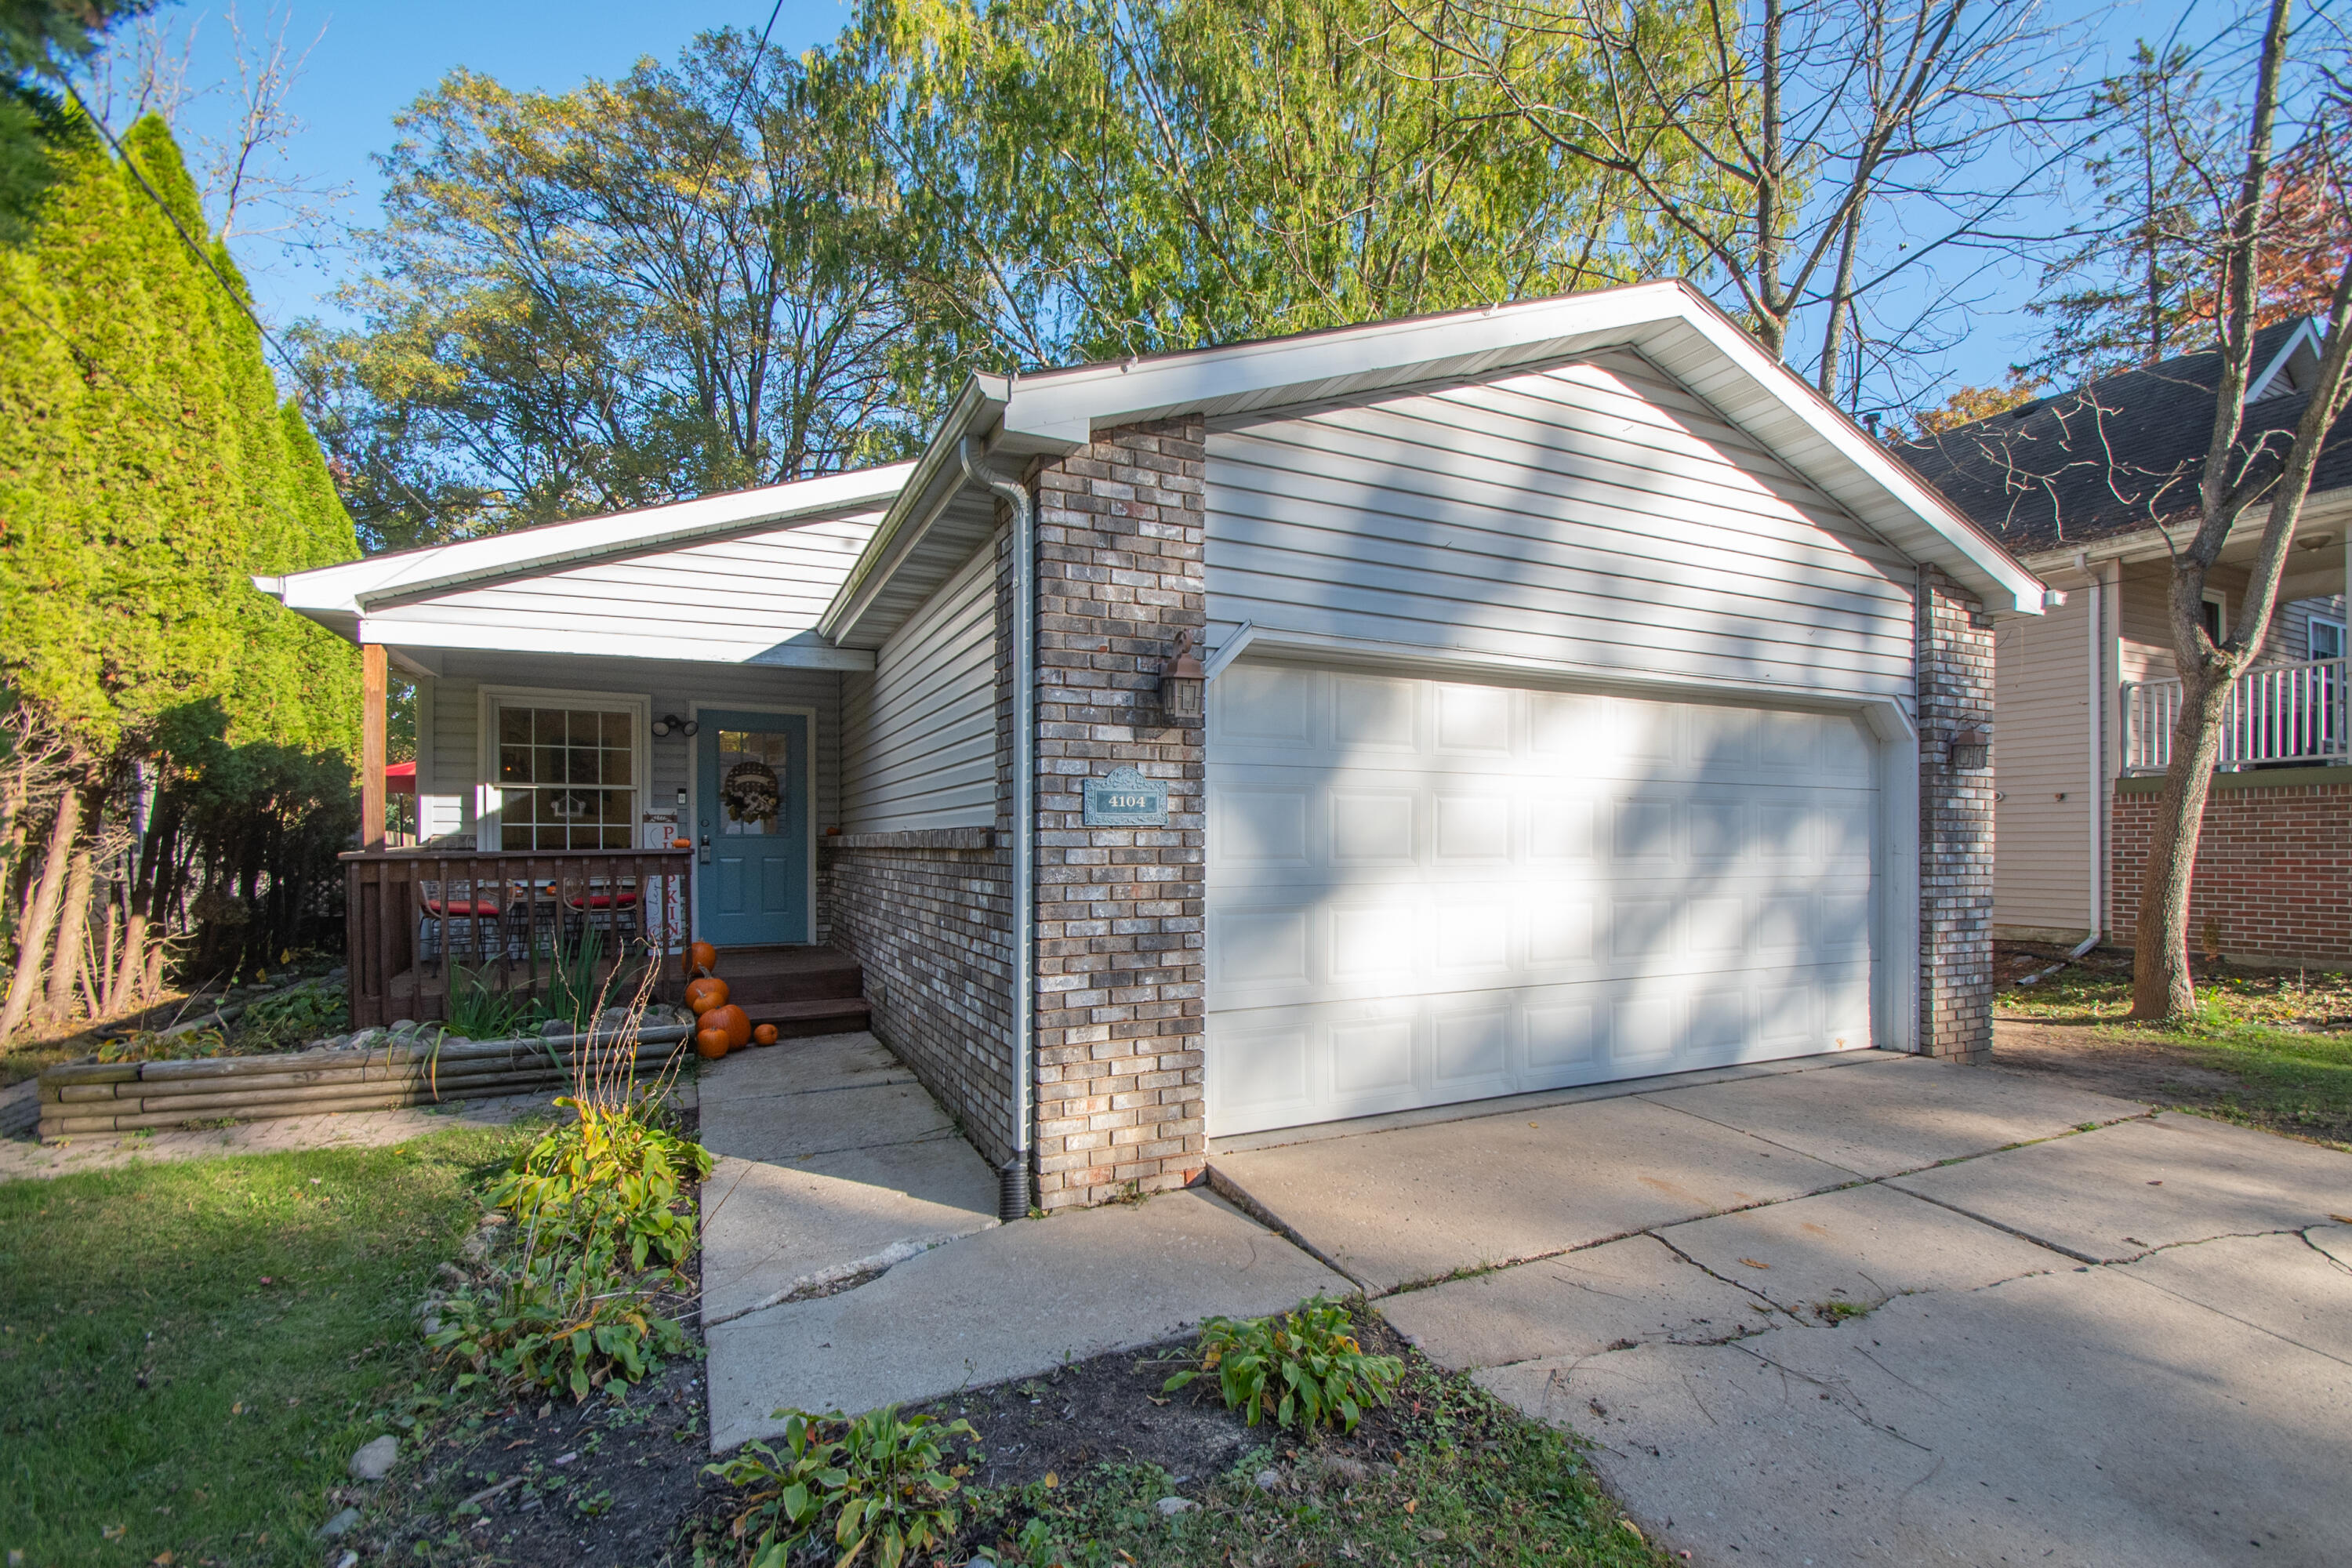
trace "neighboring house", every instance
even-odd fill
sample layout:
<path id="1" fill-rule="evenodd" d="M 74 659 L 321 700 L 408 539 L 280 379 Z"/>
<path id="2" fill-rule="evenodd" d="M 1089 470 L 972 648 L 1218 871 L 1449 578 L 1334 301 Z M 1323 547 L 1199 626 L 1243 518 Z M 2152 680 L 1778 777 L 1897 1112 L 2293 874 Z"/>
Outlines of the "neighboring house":
<path id="1" fill-rule="evenodd" d="M 2066 599 L 2040 618 L 2010 621 L 1998 634 L 1998 933 L 2062 942 L 2133 940 L 2147 842 L 2179 699 L 2168 620 L 2172 544 L 2193 532 L 2202 458 L 2211 435 L 2220 355 L 2210 351 L 2132 370 L 1896 450 Z M 2191 947 L 2236 958 L 2338 964 L 2352 962 L 2352 768 L 2347 768 L 2345 578 L 2352 550 L 2352 443 L 2337 439 L 2323 451 L 2260 658 L 2236 691 L 2194 876 Z M 2246 438 L 2285 440 L 2303 414 L 2320 339 L 2311 322 L 2295 320 L 2258 334 Z M 2268 507 L 2247 510 L 2205 593 L 2210 626 L 2237 614 Z"/>
<path id="2" fill-rule="evenodd" d="M 2043 584 L 1693 290 L 1659 283 L 966 384 L 917 462 L 362 561 L 263 585 L 418 678 L 419 800 L 439 847 L 352 857 L 354 900 L 410 899 L 354 934 L 354 975 L 414 973 L 461 875 L 570 850 L 602 898 L 630 899 L 689 859 L 696 931 L 730 945 L 832 942 L 860 963 L 874 1026 L 989 1154 L 1049 1208 L 1178 1184 L 1199 1173 L 1207 1138 L 1598 1081 L 1874 1046 L 1975 1059 L 1989 1048 L 1991 783 L 1984 766 L 1994 616 L 2040 613 Z M 774 768 L 782 807 L 751 826 L 719 809 L 720 784 L 749 759 Z"/>

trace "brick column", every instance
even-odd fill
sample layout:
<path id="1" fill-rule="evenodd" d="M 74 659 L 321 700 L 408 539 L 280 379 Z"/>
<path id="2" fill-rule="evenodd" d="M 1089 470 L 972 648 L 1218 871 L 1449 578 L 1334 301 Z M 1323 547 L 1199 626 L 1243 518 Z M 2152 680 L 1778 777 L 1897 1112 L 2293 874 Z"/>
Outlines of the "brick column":
<path id="1" fill-rule="evenodd" d="M 1202 732 L 1170 726 L 1159 710 L 1158 674 L 1181 631 L 1203 626 L 1204 445 L 1197 416 L 1119 429 L 1037 469 L 1038 586 L 1035 1204 L 1048 1210 L 1186 1185 L 1205 1164 L 1202 1084 Z M 1166 828 L 1087 828 L 1083 826 L 1081 784 L 1125 763 L 1169 785 L 1170 818 Z"/>
<path id="2" fill-rule="evenodd" d="M 1916 671 L 1920 756 L 1920 941 L 1918 1048 L 1923 1054 L 1969 1062 L 1989 1060 L 1991 1047 L 1991 942 L 1995 804 L 1992 771 L 1953 767 L 1948 742 L 1957 731 L 1972 728 L 1992 735 L 1994 663 L 1992 626 L 1979 602 L 1933 567 L 1922 569 L 1916 598 Z"/>

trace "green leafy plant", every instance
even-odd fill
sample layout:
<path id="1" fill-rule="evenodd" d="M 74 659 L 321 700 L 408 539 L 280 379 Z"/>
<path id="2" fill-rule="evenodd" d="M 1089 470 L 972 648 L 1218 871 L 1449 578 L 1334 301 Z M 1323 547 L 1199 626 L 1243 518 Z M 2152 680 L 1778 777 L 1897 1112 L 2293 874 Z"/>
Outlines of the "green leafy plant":
<path id="1" fill-rule="evenodd" d="M 446 1011 L 446 1032 L 471 1040 L 493 1040 L 518 1037 L 527 1030 L 531 1008 L 522 997 L 494 988 L 488 966 L 472 967 L 451 965 Z"/>
<path id="2" fill-rule="evenodd" d="M 606 990 L 599 978 L 604 958 L 604 934 L 599 929 L 591 924 L 555 954 L 551 968 L 549 994 L 540 1007 L 546 1019 L 569 1023 L 577 1033 L 587 1033 L 601 1008 Z"/>
<path id="3" fill-rule="evenodd" d="M 1181 1388 L 1203 1374 L 1215 1373 L 1226 1407 L 1244 1410 L 1250 1426 L 1267 1416 L 1277 1426 L 1312 1431 L 1335 1423 L 1352 1432 L 1366 1405 L 1384 1404 L 1403 1373 L 1401 1358 L 1367 1353 L 1353 1334 L 1353 1321 L 1346 1306 L 1318 1295 L 1290 1312 L 1260 1319 L 1210 1318 L 1203 1323 L 1196 1347 L 1200 1364 L 1173 1374 L 1163 1386 L 1163 1393 Z"/>
<path id="4" fill-rule="evenodd" d="M 344 1031 L 349 1026 L 348 990 L 342 983 L 310 984 L 258 999 L 251 1004 L 236 1021 L 236 1038 L 239 1050 L 251 1051 L 287 1048 Z"/>
<path id="5" fill-rule="evenodd" d="M 459 1390 L 481 1384 L 568 1388 L 581 1400 L 614 1377 L 632 1384 L 688 1344 L 677 1322 L 653 1310 L 635 1283 L 598 1257 L 530 1250 L 487 1291 L 461 1290 L 441 1306 L 442 1325 L 427 1342 L 463 1367 L 456 1381 Z"/>
<path id="6" fill-rule="evenodd" d="M 554 1102 L 576 1114 L 518 1155 L 488 1189 L 488 1200 L 551 1242 L 561 1237 L 582 1250 L 616 1259 L 625 1254 L 632 1269 L 680 1263 L 693 1248 L 696 1231 L 694 1217 L 679 1211 L 683 1184 L 703 1180 L 713 1165 L 707 1149 L 658 1125 L 663 1101 L 635 1096 L 609 1108 L 567 1096 Z"/>
<path id="7" fill-rule="evenodd" d="M 941 1441 L 976 1436 L 969 1423 L 920 1415 L 902 1417 L 893 1405 L 849 1420 L 837 1411 L 820 1417 L 792 1410 L 775 1413 L 785 1420 L 782 1456 L 762 1442 L 747 1443 L 736 1457 L 707 1470 L 750 1495 L 733 1527 L 737 1538 L 750 1541 L 750 1568 L 784 1568 L 796 1547 L 818 1538 L 828 1527 L 845 1566 L 870 1549 L 879 1568 L 895 1568 L 926 1552 L 942 1552 L 956 1537 L 961 1467 L 950 1467 Z"/>

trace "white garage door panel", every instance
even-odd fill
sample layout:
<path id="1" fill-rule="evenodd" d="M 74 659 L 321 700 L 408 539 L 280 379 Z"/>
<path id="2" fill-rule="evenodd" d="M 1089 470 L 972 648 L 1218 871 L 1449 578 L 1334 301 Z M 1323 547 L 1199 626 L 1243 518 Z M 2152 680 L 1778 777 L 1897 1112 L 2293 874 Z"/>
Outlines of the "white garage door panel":
<path id="1" fill-rule="evenodd" d="M 1458 684 L 1244 663 L 1216 681 L 1209 743 L 1209 952 L 1211 1131 L 1221 1134 L 1705 1066 L 1868 1045 L 1875 801 L 1871 742 L 1853 719 Z"/>

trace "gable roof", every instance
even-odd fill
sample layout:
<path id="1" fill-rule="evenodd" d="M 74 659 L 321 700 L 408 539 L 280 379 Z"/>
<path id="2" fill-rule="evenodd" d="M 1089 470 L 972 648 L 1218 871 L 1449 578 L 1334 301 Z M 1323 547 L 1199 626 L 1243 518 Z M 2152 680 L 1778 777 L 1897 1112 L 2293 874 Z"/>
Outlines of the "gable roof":
<path id="1" fill-rule="evenodd" d="M 445 544 L 389 552 L 285 576 L 256 579 L 256 586 L 312 619 L 354 637 L 365 614 L 595 563 L 624 560 L 722 539 L 787 530 L 819 521 L 848 521 L 867 513 L 866 530 L 901 489 L 914 465 L 900 463 L 535 527 Z M 845 575 L 856 556 L 843 551 L 839 572 Z"/>
<path id="2" fill-rule="evenodd" d="M 1895 450 L 1955 505 L 2020 555 L 2088 544 L 2194 518 L 2223 361 L 2219 346 L 2123 372 L 1925 439 L 1897 445 Z M 2265 328 L 2256 336 L 2242 447 L 2293 431 L 2308 404 L 2308 376 L 2316 340 L 2310 321 L 2298 318 Z M 2343 441 L 2341 424 L 2323 449 L 2312 489 L 2315 494 L 2352 484 L 2352 441 Z"/>
<path id="3" fill-rule="evenodd" d="M 1937 565 L 1997 612 L 2041 613 L 2043 586 L 1993 538 L 1685 282 L 1668 280 L 1013 376 L 972 376 L 959 392 L 924 451 L 914 462 L 559 524 L 257 582 L 295 609 L 355 637 L 362 616 L 521 577 L 546 576 L 588 562 L 648 554 L 702 542 L 887 508 L 808 631 L 838 648 L 875 649 L 997 529 L 995 502 L 981 481 L 983 463 L 1013 466 L 1036 454 L 1075 451 L 1103 429 L 1181 414 L 1213 417 L 1375 393 L 1433 380 L 1485 376 L 1621 348 L 1642 353 L 1913 562 Z"/>
<path id="4" fill-rule="evenodd" d="M 1997 611 L 2040 614 L 2043 587 L 2004 548 L 1688 284 L 1675 279 L 1009 377 L 977 376 L 967 383 L 818 630 L 846 646 L 875 647 L 993 531 L 993 506 L 963 472 L 975 450 L 1013 458 L 1078 448 L 1099 429 L 1189 413 L 1211 417 L 1355 395 L 1444 378 L 1469 378 L 1621 347 L 1639 351 L 1913 561 L 1938 565 Z"/>

